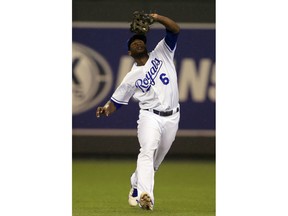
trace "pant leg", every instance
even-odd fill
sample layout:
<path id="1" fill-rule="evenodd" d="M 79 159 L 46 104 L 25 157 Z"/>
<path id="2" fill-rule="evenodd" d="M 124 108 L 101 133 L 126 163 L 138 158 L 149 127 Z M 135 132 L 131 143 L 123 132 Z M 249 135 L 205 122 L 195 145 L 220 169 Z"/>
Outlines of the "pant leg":
<path id="1" fill-rule="evenodd" d="M 170 148 L 175 139 L 178 128 L 180 118 L 180 114 L 179 112 L 171 116 L 163 118 L 164 123 L 161 137 L 158 148 L 157 149 L 154 156 L 154 169 L 156 172 L 164 159 Z"/>
<path id="2" fill-rule="evenodd" d="M 161 133 L 161 128 L 158 121 L 153 113 L 146 111 L 140 113 L 138 124 L 138 138 L 140 146 L 140 153 L 138 154 L 137 165 L 137 182 L 138 182 L 137 186 L 139 197 L 142 192 L 148 192 L 154 202 L 154 192 L 153 194 L 154 186 L 154 156 L 155 152 L 158 147 L 160 141 Z"/>
<path id="3" fill-rule="evenodd" d="M 137 181 L 138 177 L 137 179 L 137 172 L 136 171 L 131 175 L 130 180 L 131 186 L 132 188 L 136 188 L 137 190 L 137 183 L 138 185 Z"/>

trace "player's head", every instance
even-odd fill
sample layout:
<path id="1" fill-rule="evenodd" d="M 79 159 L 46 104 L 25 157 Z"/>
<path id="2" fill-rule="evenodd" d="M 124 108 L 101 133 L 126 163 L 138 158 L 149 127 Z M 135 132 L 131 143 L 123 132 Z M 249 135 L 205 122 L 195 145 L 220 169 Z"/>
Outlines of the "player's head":
<path id="1" fill-rule="evenodd" d="M 146 43 L 147 41 L 146 36 L 144 35 L 135 34 L 129 39 L 127 43 L 128 47 L 128 54 L 134 58 L 141 57 L 143 55 L 147 55 Z"/>
<path id="2" fill-rule="evenodd" d="M 147 40 L 145 35 L 141 34 L 136 34 L 132 36 L 127 42 L 128 48 L 128 52 L 131 48 L 130 47 L 131 43 L 132 43 L 136 40 L 141 40 L 145 43 L 143 44 L 146 44 Z"/>

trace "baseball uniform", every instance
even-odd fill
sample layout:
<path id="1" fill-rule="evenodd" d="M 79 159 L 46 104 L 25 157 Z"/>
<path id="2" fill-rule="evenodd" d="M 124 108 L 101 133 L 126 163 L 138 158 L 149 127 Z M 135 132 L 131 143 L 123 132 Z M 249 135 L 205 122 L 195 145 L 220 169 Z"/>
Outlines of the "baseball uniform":
<path id="1" fill-rule="evenodd" d="M 149 54 L 149 58 L 145 65 L 139 66 L 135 63 L 134 64 L 112 96 L 111 99 L 117 108 L 123 105 L 127 105 L 132 96 L 137 102 L 138 100 L 140 109 L 137 130 L 137 134 L 140 145 L 140 150 L 137 161 L 137 166 L 135 171 L 131 177 L 131 185 L 136 191 L 138 198 L 142 192 L 147 192 L 150 196 L 154 205 L 154 172 L 157 171 L 160 165 L 175 139 L 180 117 L 180 111 L 178 89 L 176 69 L 173 61 L 178 34 L 173 33 L 166 29 L 166 35 Z"/>

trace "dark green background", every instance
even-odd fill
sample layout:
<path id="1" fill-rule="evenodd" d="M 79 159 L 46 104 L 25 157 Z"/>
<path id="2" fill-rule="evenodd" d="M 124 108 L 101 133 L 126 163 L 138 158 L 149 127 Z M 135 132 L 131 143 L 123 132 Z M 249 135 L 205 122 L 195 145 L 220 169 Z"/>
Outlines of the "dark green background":
<path id="1" fill-rule="evenodd" d="M 72 17 L 73 21 L 105 21 L 130 22 L 133 11 L 138 10 L 143 10 L 146 12 L 156 12 L 163 15 L 166 15 L 178 22 L 215 23 L 215 0 L 139 0 L 109 0 L 111 1 L 103 0 L 73 0 L 72 5 Z"/>

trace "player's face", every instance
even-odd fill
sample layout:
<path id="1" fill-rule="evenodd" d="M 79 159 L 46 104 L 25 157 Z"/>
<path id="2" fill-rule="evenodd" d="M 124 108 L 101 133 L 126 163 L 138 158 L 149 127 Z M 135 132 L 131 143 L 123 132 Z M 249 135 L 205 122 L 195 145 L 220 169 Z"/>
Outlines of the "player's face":
<path id="1" fill-rule="evenodd" d="M 133 41 L 130 45 L 130 51 L 128 52 L 129 54 L 130 55 L 135 58 L 139 57 L 143 55 L 147 54 L 147 51 L 145 43 L 141 40 L 137 39 Z"/>

